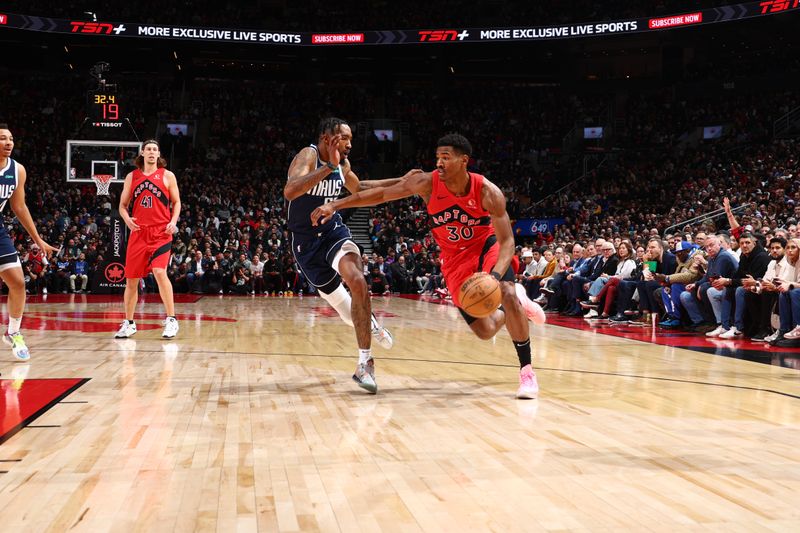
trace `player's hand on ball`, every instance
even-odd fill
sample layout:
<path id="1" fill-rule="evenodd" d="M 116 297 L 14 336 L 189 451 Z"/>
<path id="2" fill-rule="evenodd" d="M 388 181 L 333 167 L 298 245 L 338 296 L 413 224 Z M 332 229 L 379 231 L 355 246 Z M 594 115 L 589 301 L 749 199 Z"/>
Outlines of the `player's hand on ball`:
<path id="1" fill-rule="evenodd" d="M 333 206 L 331 201 L 317 208 L 312 212 L 311 216 L 311 220 L 312 226 L 315 226 L 327 223 L 332 217 L 336 210 Z"/>

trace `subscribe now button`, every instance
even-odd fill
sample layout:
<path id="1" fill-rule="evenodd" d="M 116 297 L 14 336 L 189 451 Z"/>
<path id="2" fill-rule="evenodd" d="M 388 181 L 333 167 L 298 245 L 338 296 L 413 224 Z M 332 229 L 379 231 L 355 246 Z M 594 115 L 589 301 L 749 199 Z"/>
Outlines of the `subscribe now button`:
<path id="1" fill-rule="evenodd" d="M 312 34 L 312 44 L 337 44 L 360 43 L 364 42 L 364 33 L 358 33 L 352 34 Z"/>

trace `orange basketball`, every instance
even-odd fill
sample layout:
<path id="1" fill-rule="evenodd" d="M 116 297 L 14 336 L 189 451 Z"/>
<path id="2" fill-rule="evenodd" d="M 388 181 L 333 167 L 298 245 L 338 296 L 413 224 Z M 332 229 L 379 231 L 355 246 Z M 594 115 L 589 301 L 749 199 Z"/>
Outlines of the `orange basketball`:
<path id="1" fill-rule="evenodd" d="M 495 278 L 488 274 L 483 272 L 478 272 L 469 277 L 460 287 L 459 298 L 461 309 L 471 316 L 478 318 L 487 317 L 498 308 L 501 302 L 502 296 L 499 283 Z"/>

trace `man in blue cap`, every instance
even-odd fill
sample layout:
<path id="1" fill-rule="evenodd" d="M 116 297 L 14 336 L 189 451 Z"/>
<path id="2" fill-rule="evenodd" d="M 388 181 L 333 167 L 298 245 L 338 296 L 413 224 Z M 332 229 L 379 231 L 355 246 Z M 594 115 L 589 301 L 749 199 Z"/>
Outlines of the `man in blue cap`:
<path id="1" fill-rule="evenodd" d="M 678 263 L 675 273 L 670 275 L 654 273 L 655 280 L 666 286 L 658 290 L 667 312 L 667 318 L 658 324 L 661 328 L 674 329 L 681 326 L 681 314 L 680 294 L 685 291 L 686 285 L 696 282 L 702 275 L 700 262 L 693 259 L 699 247 L 686 241 L 677 241 L 674 252 Z"/>

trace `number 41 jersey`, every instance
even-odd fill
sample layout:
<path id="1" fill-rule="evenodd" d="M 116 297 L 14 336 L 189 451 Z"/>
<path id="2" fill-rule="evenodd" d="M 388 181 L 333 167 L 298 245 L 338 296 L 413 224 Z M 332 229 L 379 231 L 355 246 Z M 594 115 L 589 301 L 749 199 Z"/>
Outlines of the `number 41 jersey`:
<path id="1" fill-rule="evenodd" d="M 484 182 L 484 176 L 470 172 L 470 186 L 468 194 L 461 196 L 454 196 L 440 179 L 438 170 L 433 170 L 432 175 L 432 190 L 427 206 L 433 235 L 442 252 L 443 265 L 454 266 L 463 259 L 481 254 L 486 239 L 495 233 L 489 212 L 482 207 L 481 194 Z"/>
<path id="2" fill-rule="evenodd" d="M 168 188 L 164 184 L 165 168 L 160 168 L 151 174 L 146 176 L 139 168 L 132 172 L 132 217 L 136 219 L 136 223 L 140 226 L 165 226 L 171 221 L 170 196 Z"/>

